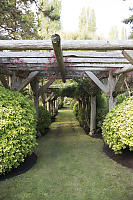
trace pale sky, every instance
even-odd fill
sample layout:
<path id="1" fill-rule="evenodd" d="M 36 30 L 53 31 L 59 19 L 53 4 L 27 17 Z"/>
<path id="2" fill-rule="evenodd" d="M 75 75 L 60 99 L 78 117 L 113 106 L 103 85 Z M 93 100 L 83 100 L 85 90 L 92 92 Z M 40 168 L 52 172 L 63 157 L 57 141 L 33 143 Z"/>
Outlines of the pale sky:
<path id="1" fill-rule="evenodd" d="M 119 30 L 120 30 L 124 25 L 129 33 L 129 25 L 125 25 L 122 23 L 123 19 L 127 18 L 132 14 L 130 10 L 129 12 L 129 7 L 133 8 L 133 0 L 125 0 L 127 1 L 119 0 L 62 0 L 62 8 L 61 19 L 62 23 L 63 31 L 68 32 L 73 32 L 78 30 L 78 21 L 79 17 L 82 7 L 88 7 L 88 6 L 94 9 L 95 10 L 97 29 L 97 33 L 105 36 L 106 38 L 107 36 L 109 31 L 112 26 L 118 26 Z"/>

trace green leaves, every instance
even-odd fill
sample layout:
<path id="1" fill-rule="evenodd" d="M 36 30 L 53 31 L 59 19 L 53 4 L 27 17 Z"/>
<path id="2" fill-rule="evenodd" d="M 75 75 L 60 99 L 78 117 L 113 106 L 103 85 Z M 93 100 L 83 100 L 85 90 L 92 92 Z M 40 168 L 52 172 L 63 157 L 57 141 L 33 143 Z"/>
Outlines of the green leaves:
<path id="1" fill-rule="evenodd" d="M 131 97 L 121 103 L 122 104 L 120 104 L 109 112 L 106 117 L 103 124 L 102 128 L 102 132 L 104 140 L 109 146 L 109 147 L 113 149 L 116 154 L 121 153 L 122 153 L 122 149 L 129 147 L 130 150 L 133 150 L 133 97 Z"/>
<path id="2" fill-rule="evenodd" d="M 39 119 L 38 124 L 39 132 L 40 130 L 41 134 L 45 134 L 46 129 L 48 129 L 51 123 L 51 116 L 49 112 L 42 106 L 39 106 Z"/>
<path id="3" fill-rule="evenodd" d="M 0 174 L 6 173 L 15 167 L 18 167 L 24 160 L 27 155 L 32 153 L 37 144 L 36 141 L 36 115 L 34 107 L 31 101 L 23 96 L 22 94 L 8 90 L 2 87 L 0 87 Z"/>

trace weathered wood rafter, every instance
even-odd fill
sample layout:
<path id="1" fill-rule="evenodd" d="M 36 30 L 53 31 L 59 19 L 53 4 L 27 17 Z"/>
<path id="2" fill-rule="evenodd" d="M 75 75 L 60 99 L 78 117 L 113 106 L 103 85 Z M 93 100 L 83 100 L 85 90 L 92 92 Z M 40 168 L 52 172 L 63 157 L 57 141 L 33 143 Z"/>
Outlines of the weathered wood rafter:
<path id="1" fill-rule="evenodd" d="M 56 58 L 58 67 L 62 77 L 62 81 L 64 82 L 66 81 L 65 74 L 65 67 L 63 59 L 62 49 L 61 48 L 61 43 L 60 45 L 61 41 L 60 36 L 56 34 L 51 37 L 52 43 Z"/>
<path id="2" fill-rule="evenodd" d="M 22 82 L 21 83 L 16 89 L 18 91 L 20 91 L 24 89 L 31 81 L 39 72 L 37 71 L 33 71 L 35 72 L 31 72 L 26 79 Z"/>
<path id="3" fill-rule="evenodd" d="M 55 78 L 50 79 L 45 85 L 44 85 L 40 87 L 38 93 L 39 91 L 39 96 L 43 94 L 41 93 L 44 93 L 44 91 L 46 91 L 49 87 L 55 80 Z"/>
<path id="4" fill-rule="evenodd" d="M 66 41 L 62 41 L 62 50 L 126 50 L 133 50 L 133 40 L 116 40 L 111 41 L 107 40 L 64 40 Z M 50 40 L 0 40 L 0 50 L 53 50 L 52 43 Z"/>

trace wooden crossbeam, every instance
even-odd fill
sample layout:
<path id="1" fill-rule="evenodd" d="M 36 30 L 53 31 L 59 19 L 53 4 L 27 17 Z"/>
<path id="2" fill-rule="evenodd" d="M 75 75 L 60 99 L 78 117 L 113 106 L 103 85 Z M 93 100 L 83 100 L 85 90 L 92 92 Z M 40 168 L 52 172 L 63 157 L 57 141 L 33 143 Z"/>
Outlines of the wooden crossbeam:
<path id="1" fill-rule="evenodd" d="M 40 72 L 37 71 L 33 71 L 35 72 L 31 72 L 27 78 L 20 84 L 22 85 L 19 85 L 19 88 L 18 86 L 17 91 L 20 91 L 29 84 L 34 77 Z"/>
<path id="2" fill-rule="evenodd" d="M 107 87 L 95 76 L 96 75 L 91 72 L 87 71 L 86 72 L 86 73 L 92 81 L 94 81 L 95 84 L 106 94 L 108 94 L 109 90 L 108 92 L 108 87 Z"/>
<path id="3" fill-rule="evenodd" d="M 63 57 L 78 57 L 95 58 L 123 58 L 124 56 L 121 51 L 117 51 L 109 52 L 111 51 L 104 52 L 88 51 L 83 51 L 77 50 L 79 51 L 63 51 Z M 44 51 L 34 51 L 30 52 L 26 51 L 16 52 L 0 52 L 0 58 L 9 58 L 7 57 L 12 58 L 50 58 L 54 57 L 54 51 L 52 50 L 50 51 L 46 50 Z"/>
<path id="4" fill-rule="evenodd" d="M 124 56 L 130 63 L 131 64 L 133 64 L 133 51 L 131 50 L 126 50 L 122 51 L 122 52 Z"/>
<path id="5" fill-rule="evenodd" d="M 27 64 L 23 66 L 22 64 L 12 64 L 8 66 L 5 64 L 3 64 L 2 68 L 1 67 L 0 70 L 3 69 L 2 70 L 6 71 L 10 69 L 12 70 L 13 69 L 24 71 L 27 70 L 46 70 L 47 68 L 47 71 L 55 69 L 57 69 L 57 67 L 55 65 L 51 66 L 52 65 L 38 64 Z M 93 63 L 95 64 L 91 63 L 92 64 L 88 63 L 82 63 L 80 64 L 76 63 L 71 65 L 66 63 L 65 66 L 65 68 L 73 68 L 77 67 L 76 68 L 84 67 L 103 68 L 120 68 L 132 66 L 129 64 L 107 64 Z"/>
<path id="6" fill-rule="evenodd" d="M 65 75 L 65 68 L 64 64 L 62 51 L 60 42 L 61 42 L 60 36 L 56 34 L 51 37 L 52 43 L 56 58 L 58 66 L 59 69 L 62 77 L 62 81 L 65 82 L 66 82 Z"/>
<path id="7" fill-rule="evenodd" d="M 113 41 L 105 40 L 64 40 L 66 41 L 62 41 L 62 50 L 126 50 L 133 50 L 133 40 L 111 40 Z M 53 49 L 52 42 L 48 40 L 0 40 L 0 50 L 51 50 Z"/>
<path id="8" fill-rule="evenodd" d="M 55 78 L 50 79 L 45 85 L 44 85 L 40 87 L 38 93 L 39 91 L 39 96 L 42 95 L 43 92 L 48 89 L 51 84 L 55 81 Z"/>
<path id="9" fill-rule="evenodd" d="M 77 58 L 71 57 L 66 60 L 63 61 L 63 57 L 57 56 L 58 57 L 57 64 L 58 62 L 58 66 L 62 66 L 62 69 L 61 67 L 59 68 L 64 74 L 65 68 L 64 63 L 70 63 L 70 65 L 73 65 L 77 63 L 80 64 L 85 63 L 96 64 L 94 63 L 107 64 L 129 64 L 129 61 L 127 59 L 123 58 Z M 19 64 L 25 66 L 27 65 L 25 64 L 49 64 L 50 66 L 55 65 L 56 61 L 55 58 L 51 58 L 49 61 L 49 58 L 23 58 L 19 59 L 15 58 L 0 58 L 0 64 Z M 59 51 L 58 52 L 59 54 Z"/>
<path id="10" fill-rule="evenodd" d="M 46 102 L 50 100 L 54 95 L 53 91 L 45 100 Z"/>
<path id="11" fill-rule="evenodd" d="M 113 71 L 113 74 L 114 76 L 124 73 L 132 72 L 133 70 L 133 65 L 130 65 L 121 69 L 116 69 L 118 70 Z"/>

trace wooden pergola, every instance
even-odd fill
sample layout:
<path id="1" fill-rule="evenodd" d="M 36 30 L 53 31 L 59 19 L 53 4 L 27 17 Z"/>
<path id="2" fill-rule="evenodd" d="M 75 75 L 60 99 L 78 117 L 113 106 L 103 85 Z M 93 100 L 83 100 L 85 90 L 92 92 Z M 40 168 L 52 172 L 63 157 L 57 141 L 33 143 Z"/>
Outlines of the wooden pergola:
<path id="1" fill-rule="evenodd" d="M 82 40 L 67 40 L 62 42 L 59 35 L 56 34 L 51 37 L 51 41 L 39 40 L 0 40 L 0 80 L 5 87 L 14 90 L 20 91 L 24 89 L 30 82 L 34 95 L 34 99 L 38 116 L 38 99 L 56 79 L 62 79 L 63 83 L 67 79 L 84 77 L 85 78 L 89 77 L 109 98 L 109 110 L 115 106 L 115 99 L 113 94 L 119 90 L 124 80 L 127 73 L 133 71 L 133 40 L 121 41 Z M 92 95 L 91 100 L 91 109 L 90 132 L 93 133 L 96 127 L 95 123 L 96 113 L 96 97 Z M 39 81 L 41 78 L 48 79 L 47 83 L 43 86 L 39 86 Z"/>

